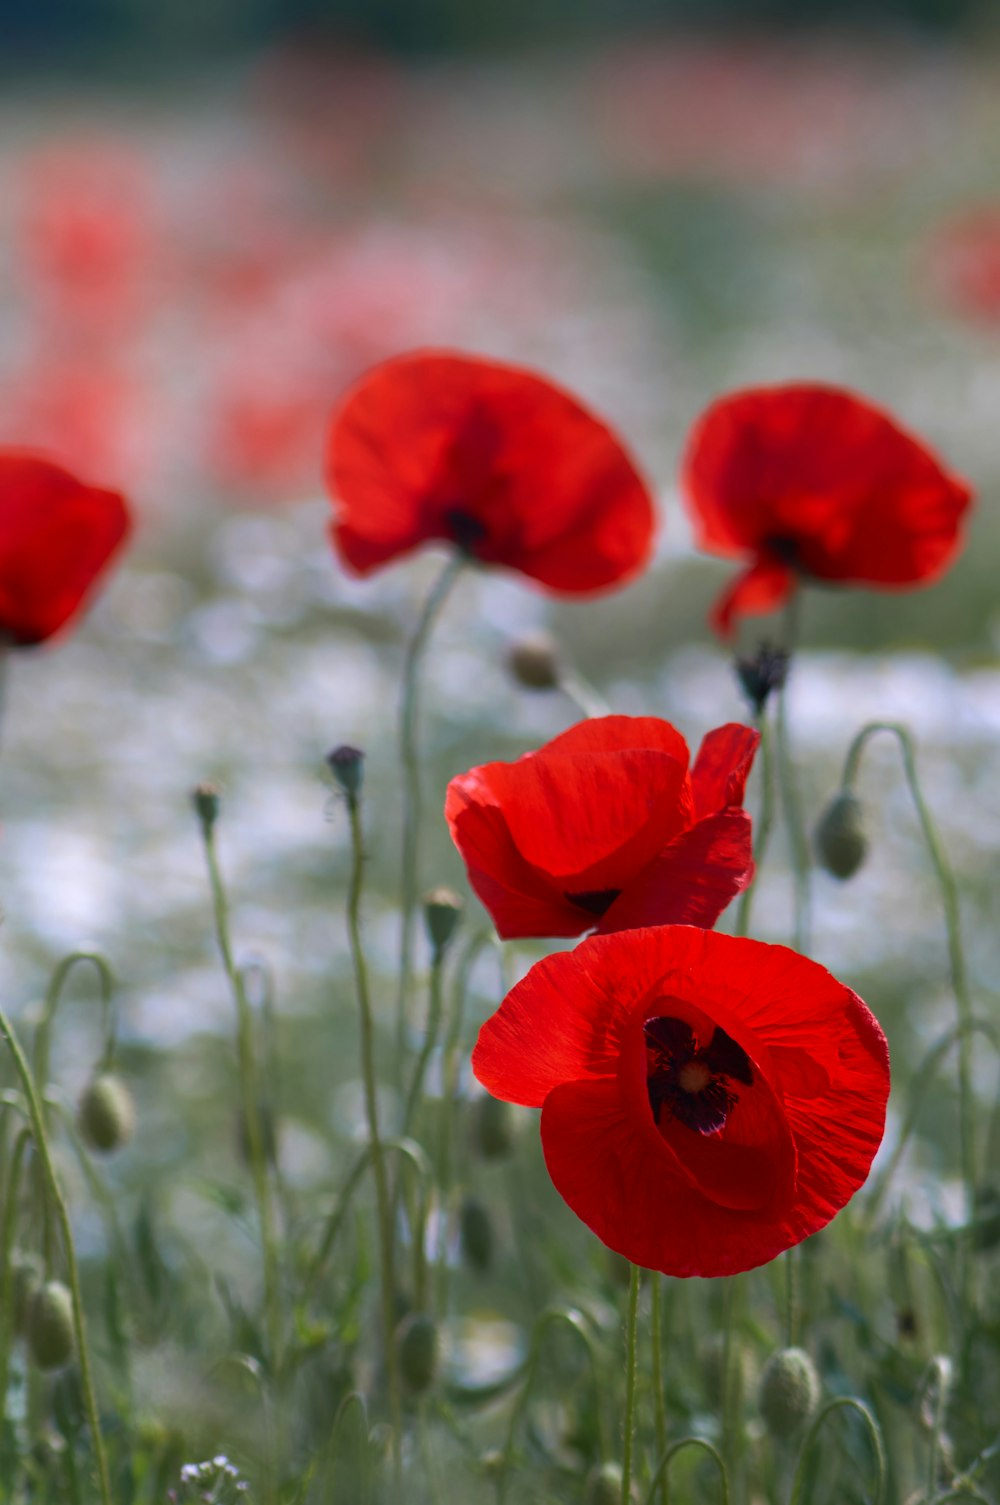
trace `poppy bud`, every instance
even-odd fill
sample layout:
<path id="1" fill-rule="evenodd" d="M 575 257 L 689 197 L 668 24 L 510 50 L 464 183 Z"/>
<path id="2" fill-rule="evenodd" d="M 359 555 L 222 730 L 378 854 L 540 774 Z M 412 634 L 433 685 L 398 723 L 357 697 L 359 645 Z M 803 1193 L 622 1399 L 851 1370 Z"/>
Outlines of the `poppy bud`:
<path id="1" fill-rule="evenodd" d="M 220 790 L 216 784 L 209 782 L 201 782 L 192 792 L 191 798 L 194 809 L 203 829 L 206 833 L 211 831 L 218 817 L 220 804 Z"/>
<path id="2" fill-rule="evenodd" d="M 474 1100 L 472 1108 L 474 1123 L 474 1137 L 480 1155 L 485 1159 L 501 1159 L 510 1154 L 514 1143 L 514 1117 L 511 1105 L 499 1099 L 485 1095 Z"/>
<path id="3" fill-rule="evenodd" d="M 801 1348 L 787 1348 L 775 1352 L 767 1362 L 762 1373 L 758 1393 L 759 1407 L 767 1429 L 775 1438 L 784 1439 L 792 1435 L 812 1414 L 818 1404 L 820 1393 L 820 1381 L 812 1358 Z"/>
<path id="4" fill-rule="evenodd" d="M 434 954 L 435 961 L 440 961 L 448 946 L 459 923 L 464 905 L 461 897 L 447 887 L 439 886 L 428 891 L 424 896 L 423 903 L 425 924 Z"/>
<path id="5" fill-rule="evenodd" d="M 51 1280 L 44 1283 L 35 1293 L 28 1312 L 26 1334 L 29 1352 L 36 1366 L 43 1371 L 53 1370 L 67 1363 L 72 1356 L 74 1344 L 74 1328 L 71 1292 L 61 1281 Z"/>
<path id="6" fill-rule="evenodd" d="M 868 840 L 864 829 L 862 805 L 853 794 L 843 790 L 831 800 L 819 821 L 815 835 L 815 844 L 822 866 L 832 875 L 841 880 L 851 878 L 863 864 L 868 848 Z"/>
<path id="7" fill-rule="evenodd" d="M 621 1466 L 613 1461 L 596 1465 L 588 1473 L 584 1489 L 584 1505 L 621 1505 L 623 1479 Z M 631 1500 L 638 1500 L 638 1495 L 633 1484 L 630 1494 Z"/>
<path id="8" fill-rule="evenodd" d="M 747 700 L 757 715 L 763 710 L 772 692 L 783 687 L 787 677 L 790 656 L 786 650 L 774 647 L 763 641 L 754 657 L 737 657 L 735 665 L 736 673 Z"/>
<path id="9" fill-rule="evenodd" d="M 546 691 L 558 688 L 562 677 L 562 672 L 557 645 L 548 633 L 540 631 L 526 634 L 513 643 L 508 650 L 507 665 L 510 674 L 522 687 L 536 691 Z"/>
<path id="10" fill-rule="evenodd" d="M 404 1381 L 411 1391 L 420 1393 L 428 1389 L 436 1376 L 438 1360 L 438 1330 L 433 1318 L 426 1313 L 414 1312 L 403 1319 L 396 1331 L 396 1343 L 400 1369 Z"/>
<path id="11" fill-rule="evenodd" d="M 102 1153 L 110 1153 L 124 1144 L 134 1132 L 136 1114 L 134 1101 L 127 1086 L 115 1073 L 105 1072 L 96 1075 L 85 1088 L 78 1103 L 77 1122 L 81 1136 L 90 1149 Z"/>
<path id="12" fill-rule="evenodd" d="M 460 1236 L 462 1253 L 468 1263 L 477 1271 L 484 1272 L 489 1268 L 492 1262 L 494 1241 L 492 1220 L 485 1204 L 476 1197 L 469 1196 L 463 1200 L 460 1216 Z"/>
<path id="13" fill-rule="evenodd" d="M 346 744 L 335 748 L 327 756 L 327 763 L 335 780 L 350 801 L 356 800 L 360 792 L 363 775 L 363 751 Z"/>

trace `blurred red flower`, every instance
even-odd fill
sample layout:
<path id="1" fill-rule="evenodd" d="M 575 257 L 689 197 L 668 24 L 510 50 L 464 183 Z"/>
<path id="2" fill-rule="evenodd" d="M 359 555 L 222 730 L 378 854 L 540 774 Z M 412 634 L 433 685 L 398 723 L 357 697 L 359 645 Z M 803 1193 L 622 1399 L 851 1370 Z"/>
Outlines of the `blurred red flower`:
<path id="1" fill-rule="evenodd" d="M 1000 205 L 986 205 L 958 217 L 944 226 L 931 245 L 930 270 L 943 295 L 960 313 L 977 322 L 992 325 L 1000 321 Z"/>
<path id="2" fill-rule="evenodd" d="M 691 770 L 686 740 L 667 722 L 653 717 L 611 716 L 584 721 L 513 763 L 496 762 L 478 767 L 450 781 L 444 810 L 453 838 L 466 863 L 471 884 L 490 913 L 501 937 L 575 936 L 593 928 L 607 932 L 654 924 L 682 923 L 710 926 L 753 876 L 750 817 L 742 807 L 745 784 L 759 740 L 757 731 L 733 723 L 707 734 Z"/>
<path id="3" fill-rule="evenodd" d="M 945 570 L 959 548 L 961 519 L 973 496 L 967 483 L 948 473 L 926 445 L 900 428 L 890 416 L 849 391 L 819 384 L 805 383 L 741 391 L 714 402 L 693 428 L 683 461 L 682 482 L 700 545 L 710 552 L 750 555 L 750 564 L 713 607 L 712 622 L 726 636 L 742 614 L 771 610 L 788 599 L 799 578 L 839 584 L 868 584 L 890 589 L 927 584 Z"/>
<path id="4" fill-rule="evenodd" d="M 542 1146 L 552 1182 L 575 1213 L 609 1246 L 634 1263 L 675 1276 L 723 1276 L 760 1265 L 824 1226 L 863 1184 L 883 1134 L 889 1079 L 888 1047 L 880 1027 L 861 999 L 819 965 L 785 948 L 684 926 L 666 926 L 595 938 L 537 963 L 482 1028 L 471 1060 L 476 1077 L 495 1097 L 540 1109 Z"/>
<path id="5" fill-rule="evenodd" d="M 0 635 L 19 646 L 33 645 L 54 635 L 80 611 L 131 528 L 127 506 L 120 494 L 86 485 L 60 466 L 27 451 L 0 448 Z"/>
<path id="6" fill-rule="evenodd" d="M 334 542 L 346 566 L 361 576 L 431 540 L 447 541 L 484 563 L 508 566 L 561 593 L 590 592 L 610 587 L 635 574 L 650 557 L 655 513 L 648 491 L 622 446 L 606 426 L 555 385 L 525 370 L 479 358 L 436 352 L 415 352 L 377 365 L 350 390 L 333 417 L 326 476 L 335 505 Z"/>

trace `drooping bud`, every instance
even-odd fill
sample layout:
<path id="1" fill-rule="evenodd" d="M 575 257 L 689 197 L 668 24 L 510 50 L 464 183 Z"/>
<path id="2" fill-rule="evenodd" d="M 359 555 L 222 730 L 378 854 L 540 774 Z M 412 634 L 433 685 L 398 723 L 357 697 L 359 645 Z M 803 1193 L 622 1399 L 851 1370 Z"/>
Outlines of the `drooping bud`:
<path id="1" fill-rule="evenodd" d="M 752 709 L 759 717 L 773 691 L 783 688 L 787 677 L 790 655 L 786 650 L 772 645 L 765 641 L 760 644 L 756 653 L 751 657 L 737 657 L 735 664 L 736 673 L 742 688 Z"/>
<path id="2" fill-rule="evenodd" d="M 525 688 L 536 691 L 547 691 L 559 688 L 562 677 L 562 669 L 558 648 L 553 638 L 543 630 L 525 634 L 510 646 L 507 657 L 507 666 L 513 678 Z"/>
<path id="3" fill-rule="evenodd" d="M 485 1272 L 492 1263 L 494 1244 L 493 1226 L 489 1211 L 484 1203 L 476 1197 L 468 1196 L 463 1200 L 460 1215 L 460 1238 L 462 1254 L 470 1266 L 480 1272 Z"/>
<path id="4" fill-rule="evenodd" d="M 615 1462 L 607 1462 L 593 1466 L 587 1476 L 584 1488 L 584 1505 L 621 1505 L 622 1498 L 623 1478 L 621 1465 Z M 629 1492 L 631 1500 L 638 1500 L 639 1497 L 634 1482 Z"/>
<path id="5" fill-rule="evenodd" d="M 480 1155 L 485 1159 L 501 1159 L 510 1154 L 514 1143 L 514 1113 L 511 1105 L 498 1099 L 485 1095 L 474 1100 L 472 1108 L 475 1143 Z"/>
<path id="6" fill-rule="evenodd" d="M 464 905 L 460 896 L 447 887 L 439 886 L 430 890 L 424 895 L 423 908 L 426 928 L 436 962 L 441 960 L 458 926 Z"/>
<path id="7" fill-rule="evenodd" d="M 768 1431 L 778 1439 L 788 1438 L 811 1416 L 819 1401 L 821 1387 L 819 1377 L 812 1359 L 804 1350 L 795 1347 L 779 1350 L 770 1357 L 762 1372 L 758 1392 L 759 1408 Z"/>
<path id="8" fill-rule="evenodd" d="M 363 765 L 364 755 L 362 751 L 350 745 L 344 744 L 333 749 L 327 756 L 327 763 L 336 782 L 351 802 L 356 800 L 360 792 L 363 776 Z"/>
<path id="9" fill-rule="evenodd" d="M 437 1373 L 439 1343 L 437 1325 L 432 1317 L 423 1312 L 412 1312 L 397 1326 L 395 1338 L 401 1375 L 408 1388 L 415 1393 L 422 1393 L 430 1387 Z"/>
<path id="10" fill-rule="evenodd" d="M 81 1136 L 90 1149 L 103 1153 L 110 1153 L 125 1144 L 135 1129 L 136 1113 L 133 1097 L 123 1080 L 112 1072 L 103 1072 L 96 1075 L 82 1092 L 77 1109 L 77 1122 Z"/>
<path id="11" fill-rule="evenodd" d="M 215 784 L 207 781 L 198 784 L 192 792 L 191 798 L 194 809 L 203 829 L 207 833 L 211 832 L 218 817 L 220 805 L 220 788 Z"/>
<path id="12" fill-rule="evenodd" d="M 38 1368 L 44 1371 L 54 1370 L 67 1363 L 73 1354 L 74 1334 L 72 1299 L 69 1289 L 60 1281 L 51 1280 L 44 1283 L 35 1293 L 28 1312 L 26 1331 L 27 1344 L 31 1357 Z"/>
<path id="13" fill-rule="evenodd" d="M 862 805 L 849 790 L 841 790 L 829 803 L 819 821 L 815 835 L 815 845 L 822 866 L 834 877 L 844 881 L 853 876 L 863 864 L 868 848 L 868 841 L 864 826 Z"/>

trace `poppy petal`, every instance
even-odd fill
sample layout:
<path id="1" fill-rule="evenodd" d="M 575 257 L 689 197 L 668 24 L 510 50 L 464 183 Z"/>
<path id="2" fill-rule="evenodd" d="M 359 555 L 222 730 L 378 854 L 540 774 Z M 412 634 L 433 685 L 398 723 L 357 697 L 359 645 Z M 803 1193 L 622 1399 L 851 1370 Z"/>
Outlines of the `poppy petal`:
<path id="1" fill-rule="evenodd" d="M 565 754 L 617 752 L 625 747 L 660 751 L 672 757 L 686 769 L 689 763 L 689 750 L 686 740 L 670 723 L 658 717 L 642 716 L 610 715 L 586 719 L 572 726 L 546 744 L 544 751 Z"/>
<path id="2" fill-rule="evenodd" d="M 698 819 L 729 807 L 742 805 L 747 781 L 760 740 L 760 732 L 744 725 L 729 723 L 706 734 L 701 744 L 691 772 L 691 778 L 695 815 Z"/>
<path id="3" fill-rule="evenodd" d="M 702 820 L 673 840 L 659 858 L 633 880 L 604 914 L 597 929 L 603 933 L 655 925 L 680 924 L 711 928 L 731 901 L 748 885 L 753 875 L 751 818 L 743 809 L 723 811 Z"/>
<path id="4" fill-rule="evenodd" d="M 793 571 L 786 565 L 764 558 L 758 558 L 728 586 L 712 607 L 711 620 L 713 628 L 724 638 L 731 638 L 738 618 L 744 615 L 764 613 L 776 609 L 788 600 L 796 584 Z"/>

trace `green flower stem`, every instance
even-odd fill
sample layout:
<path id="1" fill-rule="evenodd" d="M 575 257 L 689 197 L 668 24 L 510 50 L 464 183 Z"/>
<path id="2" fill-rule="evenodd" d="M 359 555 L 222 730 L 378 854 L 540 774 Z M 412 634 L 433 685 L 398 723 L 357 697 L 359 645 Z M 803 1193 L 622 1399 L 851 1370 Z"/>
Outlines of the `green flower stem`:
<path id="1" fill-rule="evenodd" d="M 406 1032 L 412 969 L 413 942 L 419 886 L 419 843 L 422 809 L 419 752 L 417 747 L 421 665 L 430 633 L 467 559 L 460 551 L 450 556 L 429 594 L 408 645 L 404 664 L 399 732 L 399 750 L 403 781 L 403 839 L 401 865 L 401 923 L 396 1025 L 396 1069 L 401 1081 L 406 1049 Z"/>
<path id="2" fill-rule="evenodd" d="M 721 1490 L 722 1505 L 729 1505 L 729 1485 L 727 1469 L 722 1457 L 716 1448 L 707 1440 L 696 1437 L 687 1437 L 673 1443 L 661 1454 L 645 1499 L 645 1505 L 654 1505 L 657 1488 L 662 1487 L 664 1500 L 669 1503 L 669 1467 L 676 1456 L 685 1449 L 693 1448 L 701 1451 L 715 1462 L 719 1471 Z"/>
<path id="3" fill-rule="evenodd" d="M 352 850 L 352 863 L 347 915 L 360 1024 L 362 1070 L 370 1150 L 375 1182 L 380 1253 L 380 1286 L 385 1368 L 392 1425 L 392 1451 L 395 1493 L 399 1495 L 402 1479 L 402 1396 L 397 1354 L 394 1340 L 395 1310 L 394 1235 L 389 1185 L 379 1124 L 374 1046 L 374 1026 L 367 967 L 361 933 L 360 914 L 364 869 L 364 853 L 359 801 L 356 794 L 347 794 Z"/>
<path id="4" fill-rule="evenodd" d="M 51 1033 L 66 983 L 72 971 L 80 964 L 91 964 L 97 972 L 100 996 L 103 1046 L 99 1069 L 106 1069 L 112 1067 L 115 1055 L 117 1034 L 117 1013 L 114 1001 L 114 978 L 109 962 L 100 952 L 88 950 L 79 950 L 69 954 L 60 961 L 53 974 L 45 998 L 41 1016 L 33 1038 L 32 1058 L 35 1078 L 40 1091 L 44 1092 L 48 1079 Z"/>
<path id="5" fill-rule="evenodd" d="M 811 863 L 810 850 L 805 828 L 788 726 L 787 687 L 799 634 L 799 606 L 797 590 L 789 600 L 785 621 L 785 649 L 789 656 L 789 673 L 777 694 L 776 733 L 778 779 L 794 874 L 794 946 L 802 955 L 808 952 L 810 924 L 810 873 Z"/>
<path id="6" fill-rule="evenodd" d="M 905 778 L 939 888 L 945 922 L 951 982 L 957 1010 L 960 1154 L 965 1193 L 966 1223 L 974 1217 L 974 1196 L 976 1183 L 972 1080 L 972 1037 L 975 1025 L 962 940 L 958 889 L 944 850 L 923 795 L 917 772 L 915 744 L 909 729 L 897 723 L 873 722 L 862 728 L 852 741 L 845 762 L 842 785 L 845 792 L 851 791 L 859 770 L 862 754 L 869 740 L 878 733 L 885 732 L 896 738 L 900 749 Z M 967 1315 L 970 1292 L 971 1268 L 966 1250 L 961 1279 L 963 1312 Z"/>
<path id="7" fill-rule="evenodd" d="M 885 1449 L 881 1431 L 875 1418 L 868 1406 L 856 1398 L 843 1396 L 830 1400 L 817 1414 L 811 1423 L 801 1446 L 789 1498 L 789 1505 L 799 1505 L 802 1500 L 809 1454 L 821 1429 L 831 1415 L 838 1410 L 849 1409 L 857 1413 L 864 1423 L 871 1442 L 875 1466 L 873 1505 L 883 1505 L 885 1497 L 886 1467 Z"/>
<path id="8" fill-rule="evenodd" d="M 15 1326 L 14 1297 L 14 1272 L 12 1266 L 13 1249 L 16 1232 L 21 1175 L 26 1147 L 32 1138 L 30 1128 L 22 1127 L 15 1140 L 6 1180 L 2 1227 L 0 1231 L 0 1336 L 0 1420 L 7 1420 L 6 1405 L 11 1345 Z"/>
<path id="9" fill-rule="evenodd" d="M 438 1042 L 443 1014 L 443 982 L 444 954 L 437 950 L 433 958 L 430 980 L 430 1002 L 423 1044 L 416 1064 L 407 1097 L 403 1122 L 403 1135 L 411 1133 L 422 1095 L 427 1068 Z"/>
<path id="10" fill-rule="evenodd" d="M 796 1347 L 798 1327 L 798 1246 L 792 1245 L 783 1256 L 785 1278 L 786 1328 L 786 1347 Z"/>
<path id="11" fill-rule="evenodd" d="M 559 688 L 581 712 L 588 719 L 599 718 L 611 714 L 611 708 L 607 701 L 587 679 L 576 671 L 568 670 L 561 674 L 559 680 Z"/>
<path id="12" fill-rule="evenodd" d="M 663 1378 L 662 1339 L 662 1286 L 664 1277 L 657 1272 L 651 1272 L 651 1336 L 655 1434 L 657 1455 L 662 1457 L 666 1448 L 666 1412 Z M 667 1505 L 668 1485 L 664 1476 L 661 1492 L 661 1505 Z"/>
<path id="13" fill-rule="evenodd" d="M 282 1333 L 278 1264 L 278 1246 L 263 1130 L 260 1117 L 260 1092 L 254 1045 L 253 1016 L 246 993 L 244 974 L 235 963 L 232 946 L 228 901 L 216 851 L 213 824 L 203 819 L 200 823 L 211 888 L 217 942 L 226 975 L 229 981 L 237 1016 L 237 1045 L 243 1116 L 246 1128 L 250 1165 L 261 1235 L 263 1266 L 264 1295 L 271 1365 L 276 1373 L 281 1365 Z"/>
<path id="14" fill-rule="evenodd" d="M 348 1393 L 341 1402 L 336 1413 L 327 1450 L 331 1485 L 336 1487 L 339 1483 L 337 1475 L 340 1463 L 341 1444 L 349 1424 L 353 1424 L 355 1434 L 354 1445 L 360 1460 L 360 1505 L 369 1505 L 371 1497 L 371 1478 L 368 1413 L 365 1398 L 361 1392 L 355 1390 Z M 341 1498 L 337 1488 L 336 1498 Z"/>
<path id="15" fill-rule="evenodd" d="M 72 1305 L 73 1321 L 83 1399 L 91 1434 L 102 1505 L 112 1505 L 111 1489 L 94 1385 L 82 1303 L 75 1247 L 67 1206 L 55 1173 L 44 1118 L 42 1103 L 28 1062 L 4 1012 L 0 1009 L 0 1031 L 9 1049 L 28 1109 L 35 1149 L 41 1165 L 48 1199 L 54 1209 L 62 1238 Z"/>
<path id="16" fill-rule="evenodd" d="M 746 936 L 749 931 L 752 904 L 773 827 L 775 801 L 774 796 L 774 751 L 771 733 L 765 709 L 756 717 L 756 726 L 760 736 L 761 804 L 756 826 L 753 855 L 755 867 L 754 877 L 741 895 L 737 913 L 735 932 L 736 936 Z"/>
<path id="17" fill-rule="evenodd" d="M 640 1282 L 640 1268 L 633 1264 L 630 1271 L 626 1326 L 625 1402 L 622 1465 L 622 1505 L 630 1505 L 632 1480 L 635 1419 L 635 1399 L 637 1372 L 636 1335 L 638 1302 Z"/>

